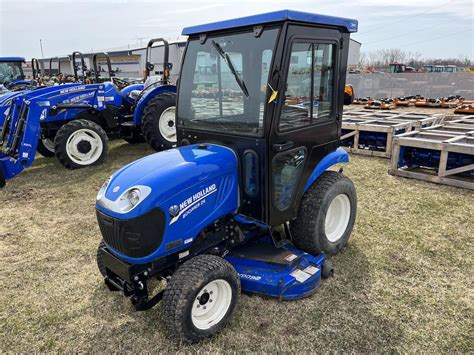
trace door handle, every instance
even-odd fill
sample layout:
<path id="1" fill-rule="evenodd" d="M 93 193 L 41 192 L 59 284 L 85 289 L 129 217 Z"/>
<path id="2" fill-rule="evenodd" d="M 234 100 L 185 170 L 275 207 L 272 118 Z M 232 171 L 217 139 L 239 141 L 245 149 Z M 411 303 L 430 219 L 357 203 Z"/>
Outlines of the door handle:
<path id="1" fill-rule="evenodd" d="M 284 151 L 290 149 L 294 147 L 294 142 L 289 141 L 284 143 L 278 144 L 274 144 L 272 147 L 273 151 L 278 152 Z"/>

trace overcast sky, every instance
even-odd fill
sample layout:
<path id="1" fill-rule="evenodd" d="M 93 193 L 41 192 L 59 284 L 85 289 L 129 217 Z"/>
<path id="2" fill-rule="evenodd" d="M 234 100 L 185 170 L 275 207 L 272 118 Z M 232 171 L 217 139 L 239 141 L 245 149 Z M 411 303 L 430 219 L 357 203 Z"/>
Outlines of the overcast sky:
<path id="1" fill-rule="evenodd" d="M 39 39 L 43 41 L 44 57 L 69 54 L 75 50 L 84 51 L 111 49 L 128 45 L 134 47 L 146 42 L 150 37 L 164 37 L 177 40 L 183 27 L 282 9 L 290 9 L 353 18 L 359 20 L 359 32 L 351 37 L 363 43 L 361 51 L 368 52 L 384 48 L 400 48 L 407 51 L 420 52 L 424 58 L 456 58 L 463 54 L 474 60 L 474 0 L 396 0 L 392 1 L 374 0 L 294 0 L 290 1 L 264 0 L 165 0 L 154 0 L 0 0 L 0 56 L 12 55 L 41 58 Z"/>

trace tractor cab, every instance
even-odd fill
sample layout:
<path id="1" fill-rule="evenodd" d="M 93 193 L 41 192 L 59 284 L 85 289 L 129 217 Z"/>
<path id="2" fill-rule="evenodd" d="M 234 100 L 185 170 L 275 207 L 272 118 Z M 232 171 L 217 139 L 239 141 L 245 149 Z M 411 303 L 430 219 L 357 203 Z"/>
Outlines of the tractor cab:
<path id="1" fill-rule="evenodd" d="M 186 28 L 182 32 L 189 37 L 180 73 L 176 115 L 177 147 L 144 157 L 115 172 L 103 185 L 97 195 L 96 214 L 103 239 L 97 251 L 98 268 L 109 290 L 122 292 L 129 297 L 137 310 L 147 310 L 162 299 L 165 322 L 172 335 L 190 342 L 196 342 L 217 332 L 229 321 L 236 307 L 240 291 L 293 300 L 312 295 L 323 279 L 332 275 L 333 269 L 325 255 L 335 254 L 347 244 L 355 222 L 357 199 L 354 185 L 341 171 L 328 171 L 329 166 L 348 161 L 348 155 L 339 145 L 349 40 L 349 33 L 357 31 L 357 21 L 348 19 L 285 10 L 270 13 Z M 147 283 L 153 277 L 167 283 L 152 297 L 149 293 Z"/>
<path id="2" fill-rule="evenodd" d="M 315 169 L 328 154 L 337 154 L 344 96 L 349 33 L 356 30 L 357 22 L 325 16 L 307 14 L 291 11 L 280 11 L 262 16 L 252 16 L 233 22 L 227 21 L 184 29 L 182 34 L 189 37 L 178 84 L 177 125 L 178 145 L 185 145 L 203 142 L 216 142 L 232 148 L 238 157 L 240 169 L 239 176 L 242 185 L 240 191 L 240 210 L 242 214 L 271 225 L 277 225 L 296 217 L 299 202 Z"/>
<path id="3" fill-rule="evenodd" d="M 1 85 L 8 89 L 15 87 L 17 85 L 23 85 L 31 83 L 26 80 L 24 74 L 22 65 L 25 63 L 25 59 L 21 57 L 0 57 L 0 85 Z"/>

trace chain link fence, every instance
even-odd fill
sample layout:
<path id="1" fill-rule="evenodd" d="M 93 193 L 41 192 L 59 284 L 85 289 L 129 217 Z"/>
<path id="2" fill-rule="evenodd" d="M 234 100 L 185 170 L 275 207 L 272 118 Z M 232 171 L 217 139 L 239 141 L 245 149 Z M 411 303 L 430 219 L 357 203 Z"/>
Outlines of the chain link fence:
<path id="1" fill-rule="evenodd" d="M 387 98 L 392 98 L 404 96 L 420 95 L 431 98 L 446 97 L 452 95 L 459 95 L 469 99 L 474 99 L 474 73 L 460 72 L 458 73 L 402 73 L 398 74 L 388 73 L 366 74 L 348 74 L 346 82 L 353 85 L 356 98 L 369 96 L 376 99 Z"/>

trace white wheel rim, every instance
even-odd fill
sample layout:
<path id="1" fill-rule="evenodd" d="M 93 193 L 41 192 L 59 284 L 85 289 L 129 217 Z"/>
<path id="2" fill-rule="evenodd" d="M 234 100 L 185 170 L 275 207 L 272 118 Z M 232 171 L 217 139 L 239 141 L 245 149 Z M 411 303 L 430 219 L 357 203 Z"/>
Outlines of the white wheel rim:
<path id="1" fill-rule="evenodd" d="M 174 143 L 177 141 L 176 133 L 175 118 L 175 106 L 168 108 L 162 112 L 159 121 L 159 130 L 161 135 L 168 141 Z"/>
<path id="2" fill-rule="evenodd" d="M 195 327 L 201 330 L 206 330 L 219 323 L 225 316 L 231 304 L 232 298 L 232 290 L 230 285 L 226 280 L 218 279 L 209 283 L 201 289 L 194 301 L 191 316 L 192 321 Z"/>
<path id="3" fill-rule="evenodd" d="M 90 165 L 97 161 L 100 157 L 103 151 L 103 144 L 99 134 L 92 130 L 88 129 L 81 129 L 72 133 L 69 137 L 66 143 L 66 151 L 69 158 L 76 164 L 85 166 Z"/>
<path id="4" fill-rule="evenodd" d="M 351 213 L 351 208 L 350 201 L 347 195 L 341 194 L 336 196 L 330 204 L 326 214 L 325 223 L 325 232 L 327 239 L 331 242 L 337 242 L 344 234 L 347 228 L 349 221 Z"/>
<path id="5" fill-rule="evenodd" d="M 43 138 L 45 139 L 42 139 L 43 146 L 49 151 L 53 153 L 54 153 L 54 141 L 48 138 Z"/>

